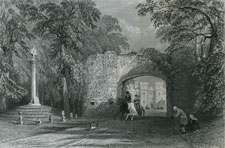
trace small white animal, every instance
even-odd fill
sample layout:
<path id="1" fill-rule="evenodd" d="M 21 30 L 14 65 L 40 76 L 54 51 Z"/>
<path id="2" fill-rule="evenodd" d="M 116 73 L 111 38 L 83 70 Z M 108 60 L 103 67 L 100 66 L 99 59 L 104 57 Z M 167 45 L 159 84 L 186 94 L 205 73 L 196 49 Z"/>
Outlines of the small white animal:
<path id="1" fill-rule="evenodd" d="M 91 123 L 90 126 L 90 130 L 93 130 L 98 128 L 98 123 Z"/>

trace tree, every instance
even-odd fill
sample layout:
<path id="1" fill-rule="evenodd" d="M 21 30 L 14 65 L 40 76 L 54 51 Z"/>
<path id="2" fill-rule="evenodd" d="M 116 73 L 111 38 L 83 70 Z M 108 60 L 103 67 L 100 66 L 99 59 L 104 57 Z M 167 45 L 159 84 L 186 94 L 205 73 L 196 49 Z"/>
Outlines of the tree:
<path id="1" fill-rule="evenodd" d="M 75 1 L 65 0 L 60 3 L 52 3 L 50 2 L 44 3 L 37 7 L 33 5 L 23 5 L 19 8 L 26 14 L 30 21 L 35 22 L 35 26 L 33 29 L 34 32 L 38 34 L 42 37 L 50 40 L 51 44 L 51 54 L 52 60 L 58 72 L 63 75 L 65 80 L 64 84 L 64 88 L 63 99 L 65 104 L 64 109 L 69 109 L 69 100 L 68 96 L 72 96 L 66 93 L 68 88 L 69 90 L 72 86 L 71 80 L 72 76 L 72 65 L 76 64 L 78 58 L 84 54 L 82 47 L 83 46 L 82 42 L 84 39 L 83 32 L 90 30 L 96 26 L 95 23 L 100 17 L 100 13 L 93 2 L 89 1 Z M 67 110 L 67 116 L 69 111 Z"/>
<path id="2" fill-rule="evenodd" d="M 88 55 L 95 53 L 104 53 L 107 51 L 114 51 L 118 54 L 122 53 L 121 52 L 129 49 L 129 46 L 128 41 L 126 37 L 122 35 L 122 30 L 117 19 L 113 17 L 108 15 L 103 15 L 97 23 L 96 26 L 97 26 L 94 30 L 87 32 L 86 39 L 84 45 L 87 45 L 84 47 L 87 51 L 88 54 L 91 51 L 90 48 L 94 48 L 95 50 L 91 53 Z"/>
<path id="3" fill-rule="evenodd" d="M 19 11 L 18 7 L 15 5 L 14 1 L 1 1 L 0 8 L 1 6 L 0 15 L 0 69 L 1 80 L 0 81 L 1 99 L 2 99 L 4 103 L 7 96 L 10 100 L 12 98 L 13 101 L 18 100 L 27 94 L 27 92 L 24 88 L 20 87 L 21 83 L 18 78 L 19 78 L 19 76 L 17 66 L 21 63 L 22 63 L 24 71 L 28 70 L 26 66 L 24 66 L 26 61 L 26 60 L 29 56 L 28 45 L 27 47 L 26 41 L 27 39 L 31 39 L 34 37 L 29 31 L 27 28 L 27 25 L 25 20 Z M 17 61 L 20 60 L 20 62 Z"/>
<path id="4" fill-rule="evenodd" d="M 223 69 L 221 72 L 221 67 L 223 66 L 225 57 L 223 53 L 215 53 L 217 54 L 213 54 L 211 58 L 207 58 L 198 63 L 193 71 L 192 75 L 196 77 L 197 77 L 198 81 L 197 80 L 199 86 L 198 90 L 196 92 L 197 100 L 196 98 L 196 103 L 195 105 L 198 112 L 205 115 L 206 116 L 211 116 L 216 114 L 217 113 L 221 112 L 221 108 L 223 112 L 223 108 L 225 96 L 224 92 L 225 88 L 224 78 L 224 74 Z"/>
<path id="5" fill-rule="evenodd" d="M 3 56 L 5 55 L 1 54 L 0 55 L 1 60 L 0 63 L 0 93 L 6 95 L 4 96 L 9 96 L 16 99 L 23 97 L 23 96 L 28 93 L 27 92 L 24 88 L 21 87 L 17 84 L 11 79 L 9 78 L 9 74 L 8 72 L 10 71 L 11 67 L 6 61 L 8 60 Z"/>
<path id="6" fill-rule="evenodd" d="M 14 67 L 13 58 L 15 56 L 20 58 L 27 57 L 28 57 L 30 52 L 27 50 L 29 49 L 25 41 L 27 39 L 33 39 L 34 35 L 28 31 L 26 21 L 23 17 L 19 11 L 19 9 L 9 1 L 4 1 L 1 5 L 1 20 L 0 25 L 1 29 L 0 40 L 0 45 L 4 53 L 5 57 L 7 57 L 8 61 L 6 62 L 8 63 L 13 67 Z"/>
<path id="7" fill-rule="evenodd" d="M 6 103 L 6 98 L 9 97 L 15 100 L 18 100 L 27 94 L 27 90 L 21 87 L 14 81 L 9 77 L 9 71 L 13 70 L 12 69 L 11 65 L 10 65 L 7 63 L 8 61 L 6 57 L 4 55 L 0 49 L 0 53 L 0 86 L 0 104 L 3 105 L 2 108 L 4 111 L 7 108 Z"/>
<path id="8" fill-rule="evenodd" d="M 200 42 L 202 44 L 209 42 L 209 45 L 205 51 L 202 51 L 201 55 L 208 56 L 212 54 L 217 51 L 215 47 L 223 45 L 222 44 L 221 32 L 222 33 L 221 27 L 224 24 L 223 19 L 224 10 L 223 12 L 223 1 L 205 0 L 161 0 L 157 1 L 153 0 L 147 0 L 145 4 L 140 4 L 137 6 L 139 15 L 145 15 L 149 13 L 153 14 L 151 19 L 154 23 L 155 27 L 159 27 L 158 35 L 161 39 L 170 43 L 170 51 L 174 50 L 178 50 L 184 46 L 185 46 L 191 42 L 195 42 L 197 38 Z M 195 53 L 199 53 L 198 51 Z M 206 48 L 206 46 L 203 47 Z"/>
<path id="9" fill-rule="evenodd" d="M 188 73 L 185 75 L 191 75 L 192 79 L 197 79 L 198 88 L 196 91 L 196 111 L 205 114 L 207 113 L 212 114 L 220 110 L 225 99 L 224 91 L 225 87 L 224 74 L 223 76 L 224 68 L 224 55 L 223 50 L 224 14 L 223 7 L 224 5 L 222 1 L 206 0 L 156 0 L 146 0 L 146 4 L 140 4 L 137 6 L 139 15 L 145 15 L 148 13 L 152 14 L 151 20 L 153 21 L 156 28 L 158 27 L 157 34 L 162 40 L 170 43 L 170 45 L 167 49 L 167 51 L 171 57 L 175 56 L 182 57 L 195 55 L 197 60 L 188 60 L 193 58 L 186 58 L 180 61 L 184 62 L 176 69 L 182 69 L 182 65 L 186 63 L 190 64 Z M 188 50 L 190 52 L 183 52 Z"/>
<path id="10" fill-rule="evenodd" d="M 61 91 L 62 101 L 68 105 L 63 105 L 65 109 L 70 108 L 75 108 L 72 106 L 79 106 L 81 112 L 82 99 L 85 92 L 85 72 L 86 74 L 84 63 L 88 56 L 98 53 L 103 53 L 109 50 L 115 51 L 119 54 L 122 50 L 126 50 L 129 46 L 126 39 L 123 35 L 117 19 L 110 16 L 106 16 L 100 17 L 100 13 L 98 9 L 95 8 L 95 4 L 90 1 L 84 1 L 62 0 L 62 2 L 42 2 L 38 4 L 30 3 L 19 5 L 20 10 L 22 11 L 25 17 L 34 25 L 33 32 L 39 35 L 42 41 L 47 39 L 50 44 L 50 49 L 46 48 L 50 60 L 57 72 L 57 77 L 65 80 L 65 82 L 57 81 L 58 86 L 62 85 Z M 47 83 L 53 83 L 44 79 L 43 85 Z M 43 78 L 47 77 L 52 79 L 43 72 Z M 76 105 L 77 101 L 80 105 Z M 46 60 L 43 59 L 42 62 Z"/>

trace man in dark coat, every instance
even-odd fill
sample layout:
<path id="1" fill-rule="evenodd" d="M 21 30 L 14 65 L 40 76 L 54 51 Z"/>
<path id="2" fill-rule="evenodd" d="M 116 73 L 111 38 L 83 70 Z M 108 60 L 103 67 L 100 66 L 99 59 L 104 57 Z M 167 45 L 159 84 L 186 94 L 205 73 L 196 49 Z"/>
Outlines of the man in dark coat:
<path id="1" fill-rule="evenodd" d="M 130 91 L 127 91 L 125 97 L 125 99 L 127 103 L 130 102 L 131 102 L 131 96 L 129 92 Z"/>

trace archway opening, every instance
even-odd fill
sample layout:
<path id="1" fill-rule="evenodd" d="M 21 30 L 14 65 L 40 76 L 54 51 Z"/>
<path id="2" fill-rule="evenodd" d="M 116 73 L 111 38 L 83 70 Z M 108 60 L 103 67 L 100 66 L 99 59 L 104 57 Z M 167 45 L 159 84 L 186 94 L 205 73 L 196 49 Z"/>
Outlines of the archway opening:
<path id="1" fill-rule="evenodd" d="M 126 90 L 127 91 L 130 93 L 132 100 L 136 102 L 138 99 L 138 101 L 140 105 L 145 111 L 145 116 L 157 116 L 166 117 L 167 115 L 167 99 L 166 82 L 162 79 L 157 77 L 151 76 L 140 76 L 130 79 L 126 80 L 123 84 L 123 93 L 124 95 Z"/>

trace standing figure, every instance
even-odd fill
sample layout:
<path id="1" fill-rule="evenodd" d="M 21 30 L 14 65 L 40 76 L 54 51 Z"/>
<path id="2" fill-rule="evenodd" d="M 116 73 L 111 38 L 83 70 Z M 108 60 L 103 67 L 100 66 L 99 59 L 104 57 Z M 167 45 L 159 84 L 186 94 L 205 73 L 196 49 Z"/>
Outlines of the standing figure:
<path id="1" fill-rule="evenodd" d="M 115 120 L 117 116 L 121 113 L 120 121 L 121 120 L 122 122 L 122 120 L 124 116 L 124 115 L 129 113 L 128 106 L 127 102 L 123 100 L 123 102 L 121 102 L 119 109 L 119 111 L 115 114 L 114 118 Z"/>
<path id="2" fill-rule="evenodd" d="M 130 115 L 131 116 L 131 120 L 133 120 L 133 117 L 138 115 L 138 114 L 134 105 L 134 103 L 131 98 L 131 96 L 128 100 L 128 108 L 129 112 L 126 117 L 126 121 Z"/>
<path id="3" fill-rule="evenodd" d="M 135 95 L 135 98 L 134 103 L 137 111 L 140 116 L 143 117 L 145 116 L 145 110 L 143 106 L 141 105 L 140 100 L 138 95 Z"/>
<path id="4" fill-rule="evenodd" d="M 131 96 L 129 92 L 130 91 L 127 91 L 125 97 L 125 101 L 128 102 L 129 102 L 130 99 L 131 101 Z"/>
<path id="5" fill-rule="evenodd" d="M 173 110 L 177 113 L 173 116 L 176 116 L 174 117 L 179 119 L 179 125 L 181 128 L 181 133 L 184 133 L 182 134 L 186 133 L 185 127 L 188 123 L 188 121 L 186 113 L 181 109 L 175 106 L 174 105 Z"/>

